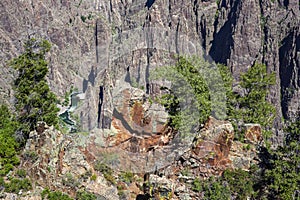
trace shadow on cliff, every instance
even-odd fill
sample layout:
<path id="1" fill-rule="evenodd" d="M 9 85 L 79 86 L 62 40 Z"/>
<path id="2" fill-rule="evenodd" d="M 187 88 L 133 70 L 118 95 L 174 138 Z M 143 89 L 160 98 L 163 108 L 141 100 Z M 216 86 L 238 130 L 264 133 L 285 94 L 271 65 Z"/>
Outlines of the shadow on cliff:
<path id="1" fill-rule="evenodd" d="M 294 79 L 299 75 L 295 74 L 296 70 L 294 70 L 300 68 L 299 63 L 295 62 L 290 58 L 296 57 L 295 52 L 299 52 L 300 50 L 300 38 L 299 34 L 297 37 L 297 32 L 296 30 L 291 32 L 281 41 L 282 45 L 279 49 L 279 59 L 280 65 L 279 70 L 281 89 L 281 97 L 282 95 L 281 103 L 282 113 L 285 119 L 289 118 L 288 114 L 289 108 L 289 103 L 294 94 L 295 90 L 295 88 L 298 88 L 300 84 L 300 79 L 298 80 Z M 300 74 L 300 70 L 298 73 Z"/>
<path id="2" fill-rule="evenodd" d="M 231 50 L 234 44 L 233 35 L 233 30 L 236 25 L 237 20 L 238 8 L 239 5 L 241 1 L 237 0 L 238 1 L 234 1 L 229 14 L 228 15 L 228 19 L 218 32 L 214 32 L 214 38 L 212 42 L 212 46 L 209 52 L 209 54 L 214 61 L 218 63 L 227 64 L 227 59 L 229 59 L 230 58 Z M 218 17 L 214 23 L 215 29 L 216 31 L 217 29 L 218 21 Z M 227 5 L 223 5 L 221 6 L 225 6 Z"/>
<path id="3" fill-rule="evenodd" d="M 150 8 L 153 4 L 154 4 L 155 0 L 147 0 L 146 4 L 145 2 L 145 8 L 146 6 L 149 10 Z"/>

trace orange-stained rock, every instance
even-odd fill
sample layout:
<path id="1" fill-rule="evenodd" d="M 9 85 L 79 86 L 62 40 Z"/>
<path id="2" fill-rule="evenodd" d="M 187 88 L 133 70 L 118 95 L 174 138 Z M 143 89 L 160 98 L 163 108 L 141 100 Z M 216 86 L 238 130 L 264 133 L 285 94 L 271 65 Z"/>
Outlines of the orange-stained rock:
<path id="1" fill-rule="evenodd" d="M 262 132 L 260 124 L 246 124 L 244 125 L 245 133 L 245 141 L 253 144 L 256 144 L 262 141 L 263 137 L 262 136 Z"/>
<path id="2" fill-rule="evenodd" d="M 167 144 L 171 135 L 172 130 L 166 126 L 167 116 L 168 116 L 163 107 L 157 104 L 151 104 L 147 100 L 145 96 L 146 95 L 142 90 L 135 88 L 126 88 L 116 95 L 115 104 L 115 113 L 112 119 L 112 126 L 118 133 L 109 137 L 108 140 L 114 146 L 133 152 L 146 152 L 153 148 Z"/>
<path id="3" fill-rule="evenodd" d="M 210 117 L 201 131 L 194 147 L 192 150 L 195 158 L 201 163 L 200 170 L 201 173 L 213 173 L 208 171 L 209 168 L 215 167 L 214 171 L 215 174 L 219 174 L 225 169 L 230 166 L 231 162 L 229 158 L 229 153 L 233 142 L 234 134 L 232 124 L 229 122 L 224 121 L 220 121 Z"/>

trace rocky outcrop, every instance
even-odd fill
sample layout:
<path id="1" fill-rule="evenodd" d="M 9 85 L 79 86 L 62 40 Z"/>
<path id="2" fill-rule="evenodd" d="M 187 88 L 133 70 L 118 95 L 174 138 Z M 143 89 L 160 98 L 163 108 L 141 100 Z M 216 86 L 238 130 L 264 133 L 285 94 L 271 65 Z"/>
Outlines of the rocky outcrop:
<path id="1" fill-rule="evenodd" d="M 199 135 L 195 141 L 191 150 L 182 156 L 180 161 L 182 166 L 189 169 L 193 172 L 193 176 L 199 176 L 205 178 L 209 177 L 213 175 L 220 176 L 225 169 L 233 169 L 240 168 L 246 170 L 250 169 L 250 165 L 256 163 L 258 159 L 257 155 L 256 148 L 259 144 L 251 145 L 246 143 L 242 143 L 234 140 L 234 131 L 232 126 L 230 122 L 219 121 L 211 117 L 207 122 L 204 128 L 200 131 Z M 248 130 L 244 135 L 249 135 Z M 261 134 L 261 132 L 257 132 L 257 134 Z"/>
<path id="2" fill-rule="evenodd" d="M 247 124 L 245 133 L 246 143 L 234 141 L 234 132 L 231 123 L 210 118 L 200 132 L 194 136 L 192 145 L 181 151 L 177 149 L 177 156 L 173 156 L 170 150 L 171 138 L 169 143 L 162 143 L 161 139 L 155 140 L 164 134 L 139 136 L 136 140 L 129 140 L 123 141 L 122 137 L 134 137 L 121 128 L 107 132 L 100 129 L 96 132 L 76 134 L 64 134 L 43 123 L 39 124 L 36 131 L 31 132 L 22 156 L 20 168 L 25 168 L 33 184 L 33 191 L 18 195 L 23 198 L 38 198 L 43 189 L 60 190 L 74 197 L 79 189 L 95 194 L 100 198 L 111 199 L 115 200 L 121 198 L 130 199 L 147 194 L 156 197 L 171 197 L 175 199 L 188 198 L 192 199 L 199 198 L 201 194 L 194 193 L 189 185 L 196 177 L 206 179 L 212 176 L 220 176 L 225 169 L 234 169 L 239 168 L 248 170 L 252 164 L 259 162 L 257 148 L 260 134 L 260 126 Z M 131 97 L 140 97 L 143 92 L 134 89 Z M 124 174 L 129 171 L 136 172 L 136 175 L 124 179 Z M 113 169 L 111 174 L 102 166 L 107 166 Z M 151 118 L 154 122 L 158 118 Z M 121 108 L 133 108 L 126 106 Z M 127 119 L 130 124 L 130 118 L 126 118 Z"/>
<path id="3" fill-rule="evenodd" d="M 48 188 L 51 190 L 60 190 L 74 197 L 78 189 L 84 189 L 100 197 L 104 197 L 108 199 L 118 199 L 117 190 L 115 186 L 110 185 L 102 175 L 94 169 L 93 165 L 95 161 L 93 160 L 81 151 L 82 147 L 87 139 L 87 136 L 81 135 L 66 135 L 58 131 L 53 128 L 41 123 L 38 127 L 37 131 L 31 132 L 24 151 L 22 158 L 21 168 L 25 168 L 34 185 L 35 190 L 40 190 L 39 187 Z M 91 178 L 94 174 L 95 178 Z"/>
<path id="4" fill-rule="evenodd" d="M 188 185 L 192 183 L 196 177 L 203 179 L 207 179 L 212 176 L 221 176 L 225 169 L 238 169 L 249 170 L 251 165 L 259 163 L 259 158 L 257 148 L 260 145 L 255 145 L 247 143 L 243 143 L 233 140 L 234 136 L 234 132 L 231 123 L 224 121 L 219 121 L 213 118 L 210 118 L 205 125 L 196 138 L 191 149 L 182 155 L 174 164 L 170 165 L 163 169 L 159 170 L 155 175 L 151 174 L 148 180 L 151 186 L 147 192 L 148 192 L 157 198 L 161 197 L 177 199 L 202 199 L 201 192 L 199 193 L 194 192 Z M 247 124 L 248 129 L 245 133 L 245 137 L 249 136 L 246 141 L 250 141 L 250 131 L 255 132 L 253 135 L 261 135 L 260 128 L 257 124 Z"/>

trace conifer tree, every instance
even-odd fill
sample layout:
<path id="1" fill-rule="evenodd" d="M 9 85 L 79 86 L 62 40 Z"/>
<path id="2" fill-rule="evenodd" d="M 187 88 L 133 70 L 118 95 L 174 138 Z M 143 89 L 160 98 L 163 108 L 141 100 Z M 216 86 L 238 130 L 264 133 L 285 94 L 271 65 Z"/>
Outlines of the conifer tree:
<path id="1" fill-rule="evenodd" d="M 51 45 L 47 40 L 30 39 L 25 44 L 25 52 L 10 62 L 10 64 L 19 74 L 14 82 L 15 98 L 15 105 L 17 112 L 17 119 L 21 125 L 20 131 L 25 137 L 28 137 L 29 132 L 35 129 L 38 121 L 43 121 L 50 125 L 58 126 L 58 118 L 57 113 L 59 110 L 56 105 L 57 99 L 53 92 L 51 92 L 46 80 L 46 76 L 48 72 L 48 63 L 45 58 L 46 53 L 50 51 Z"/>

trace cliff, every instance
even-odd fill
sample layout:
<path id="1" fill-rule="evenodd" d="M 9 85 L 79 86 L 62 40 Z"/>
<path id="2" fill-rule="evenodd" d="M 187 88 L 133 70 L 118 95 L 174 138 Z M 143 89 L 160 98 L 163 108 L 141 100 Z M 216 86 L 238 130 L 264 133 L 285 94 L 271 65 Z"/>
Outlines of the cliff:
<path id="1" fill-rule="evenodd" d="M 277 81 L 275 86 L 271 88 L 270 101 L 276 106 L 278 115 L 275 127 L 280 128 L 282 116 L 287 119 L 295 119 L 299 112 L 299 56 L 299 4 L 296 0 L 286 1 L 265 1 L 261 0 L 239 1 L 174 1 L 170 0 L 150 1 L 92 1 L 34 1 L 15 1 L 3 0 L 1 4 L 0 12 L 1 56 L 1 94 L 8 101 L 12 95 L 10 84 L 13 77 L 12 70 L 6 67 L 6 61 L 22 52 L 22 42 L 31 37 L 46 38 L 54 45 L 49 56 L 50 69 L 49 82 L 54 92 L 62 98 L 72 85 L 85 95 L 83 102 L 75 112 L 82 122 L 82 130 L 90 130 L 97 127 L 109 128 L 111 118 L 112 100 L 111 91 L 118 86 L 117 79 L 122 79 L 129 70 L 131 79 L 148 93 L 150 85 L 149 80 L 149 68 L 160 66 L 172 63 L 172 54 L 195 54 L 209 56 L 214 61 L 228 65 L 237 81 L 241 72 L 245 72 L 255 61 L 266 63 L 269 71 L 276 72 Z"/>

